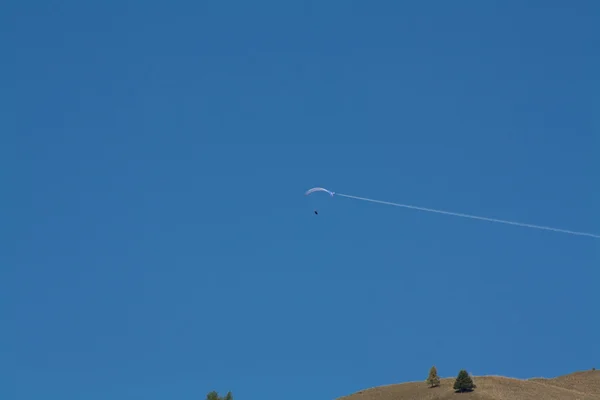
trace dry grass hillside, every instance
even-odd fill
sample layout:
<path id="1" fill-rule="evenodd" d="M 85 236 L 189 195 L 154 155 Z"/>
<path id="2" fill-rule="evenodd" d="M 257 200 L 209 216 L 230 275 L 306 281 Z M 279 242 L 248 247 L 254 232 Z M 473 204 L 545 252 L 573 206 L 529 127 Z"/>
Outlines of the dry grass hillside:
<path id="1" fill-rule="evenodd" d="M 341 400 L 444 400 L 448 399 L 459 400 L 600 400 L 600 370 L 596 371 L 582 371 L 550 379 L 543 378 L 519 379 L 496 376 L 474 376 L 473 380 L 477 387 L 473 392 L 455 393 L 453 389 L 455 378 L 443 378 L 439 387 L 431 388 L 424 382 L 411 382 L 371 388 L 337 399 Z"/>

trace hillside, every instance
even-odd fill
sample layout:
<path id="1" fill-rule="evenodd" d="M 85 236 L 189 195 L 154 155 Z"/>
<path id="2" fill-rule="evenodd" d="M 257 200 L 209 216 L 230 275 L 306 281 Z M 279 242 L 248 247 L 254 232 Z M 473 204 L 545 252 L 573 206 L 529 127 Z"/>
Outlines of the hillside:
<path id="1" fill-rule="evenodd" d="M 452 388 L 455 378 L 443 378 L 439 387 L 429 388 L 425 382 L 413 382 L 389 385 L 366 389 L 350 395 L 338 398 L 338 400 L 443 400 L 447 399 L 460 400 L 600 400 L 600 370 L 596 371 L 582 371 L 550 379 L 542 378 L 534 378 L 525 380 L 498 376 L 474 376 L 473 380 L 477 387 L 473 392 L 465 393 L 455 393 Z"/>

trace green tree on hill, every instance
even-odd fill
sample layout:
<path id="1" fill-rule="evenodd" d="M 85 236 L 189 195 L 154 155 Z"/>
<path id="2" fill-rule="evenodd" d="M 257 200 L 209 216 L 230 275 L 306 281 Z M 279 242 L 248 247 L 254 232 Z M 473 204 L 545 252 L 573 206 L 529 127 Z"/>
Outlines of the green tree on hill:
<path id="1" fill-rule="evenodd" d="M 469 392 L 476 388 L 476 386 L 473 382 L 472 378 L 469 375 L 466 370 L 462 369 L 459 373 L 455 381 L 453 388 L 458 392 Z"/>
<path id="2" fill-rule="evenodd" d="M 217 392 L 216 391 L 212 391 L 208 393 L 206 397 L 206 400 L 220 400 L 220 399 Z"/>
<path id="3" fill-rule="evenodd" d="M 216 391 L 212 391 L 208 393 L 206 397 L 206 400 L 233 400 L 233 397 L 231 392 L 228 392 L 225 397 L 220 397 Z"/>
<path id="4" fill-rule="evenodd" d="M 427 379 L 427 383 L 428 383 L 430 387 L 436 387 L 440 385 L 440 379 L 437 373 L 437 370 L 435 366 L 432 366 L 429 372 L 429 375 Z"/>

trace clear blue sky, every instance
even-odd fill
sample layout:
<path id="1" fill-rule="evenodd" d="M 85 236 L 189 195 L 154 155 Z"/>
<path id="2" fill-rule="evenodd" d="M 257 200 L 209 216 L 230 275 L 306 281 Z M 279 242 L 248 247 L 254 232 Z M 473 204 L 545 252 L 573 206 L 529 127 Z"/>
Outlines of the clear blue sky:
<path id="1" fill-rule="evenodd" d="M 73 1 L 6 1 L 0 6 L 2 174 L 4 181 L 0 282 L 1 328 L 0 397 L 7 400 L 202 399 L 209 390 L 232 391 L 236 400 L 332 398 L 377 385 L 424 379 L 434 363 L 442 376 L 455 376 L 462 367 L 476 375 L 552 376 L 600 365 L 599 273 L 600 240 L 413 211 L 343 198 L 303 197 L 304 190 L 319 185 L 342 193 L 577 230 L 600 233 L 600 51 L 600 2 L 517 1 L 245 2 Z"/>

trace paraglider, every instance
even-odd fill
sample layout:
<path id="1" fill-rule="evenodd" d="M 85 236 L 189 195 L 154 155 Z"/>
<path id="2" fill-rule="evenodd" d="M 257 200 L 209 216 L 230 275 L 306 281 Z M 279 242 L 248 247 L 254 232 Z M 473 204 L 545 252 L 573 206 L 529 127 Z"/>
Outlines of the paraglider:
<path id="1" fill-rule="evenodd" d="M 334 196 L 334 192 L 328 190 L 320 187 L 314 187 L 316 188 L 312 188 L 306 191 L 305 194 L 307 196 L 315 192 L 320 192 L 320 191 L 328 193 L 332 198 Z M 318 212 L 315 208 L 314 213 L 316 215 L 318 215 Z"/>

